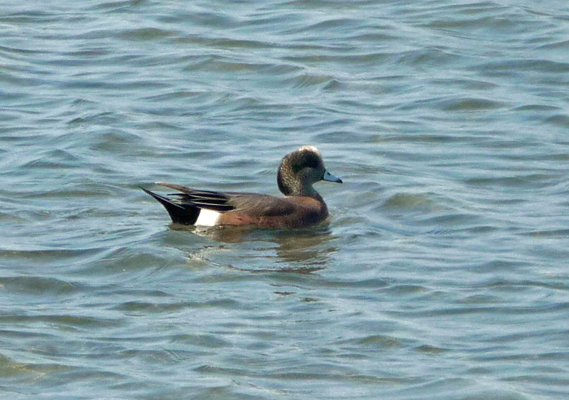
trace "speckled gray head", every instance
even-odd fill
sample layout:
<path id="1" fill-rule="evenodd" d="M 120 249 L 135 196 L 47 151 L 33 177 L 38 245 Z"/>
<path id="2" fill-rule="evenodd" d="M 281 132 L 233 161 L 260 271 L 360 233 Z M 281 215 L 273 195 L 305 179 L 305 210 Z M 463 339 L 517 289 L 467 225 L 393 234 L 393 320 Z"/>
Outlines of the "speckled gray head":
<path id="1" fill-rule="evenodd" d="M 278 173 L 277 180 L 280 191 L 286 196 L 307 196 L 314 197 L 319 196 L 312 186 L 315 183 L 322 180 L 338 183 L 342 183 L 342 180 L 329 173 L 326 169 L 321 154 L 317 148 L 313 146 L 304 146 L 285 156 L 282 161 Z"/>

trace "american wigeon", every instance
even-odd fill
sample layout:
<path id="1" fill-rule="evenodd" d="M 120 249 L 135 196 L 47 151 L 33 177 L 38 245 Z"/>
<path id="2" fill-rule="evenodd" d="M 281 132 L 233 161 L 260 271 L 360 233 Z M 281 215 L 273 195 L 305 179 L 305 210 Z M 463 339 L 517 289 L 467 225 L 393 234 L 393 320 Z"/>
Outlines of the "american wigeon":
<path id="1" fill-rule="evenodd" d="M 141 189 L 153 197 L 165 207 L 174 223 L 201 226 L 232 225 L 250 225 L 273 228 L 296 228 L 307 227 L 324 221 L 328 215 L 327 206 L 317 191 L 313 188 L 313 184 L 321 180 L 342 183 L 342 180 L 329 173 L 325 168 L 320 152 L 314 146 L 304 146 L 284 157 L 279 168 L 277 178 L 278 187 L 286 197 L 282 198 L 261 194 L 197 190 L 174 184 L 163 182 L 155 183 L 180 191 L 167 197 L 162 196 L 143 188 Z"/>

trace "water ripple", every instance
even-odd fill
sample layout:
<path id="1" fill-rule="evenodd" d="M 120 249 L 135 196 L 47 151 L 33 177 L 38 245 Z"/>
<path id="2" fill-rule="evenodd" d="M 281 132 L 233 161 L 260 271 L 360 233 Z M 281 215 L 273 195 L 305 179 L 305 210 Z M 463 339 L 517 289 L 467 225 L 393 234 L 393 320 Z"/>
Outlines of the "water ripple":
<path id="1" fill-rule="evenodd" d="M 55 1 L 47 9 L 42 3 L 7 0 L 0 5 L 0 167 L 4 181 L 0 189 L 1 388 L 13 398 L 279 398 L 488 399 L 568 398 L 567 372 L 568 260 L 567 109 L 567 6 L 565 2 L 428 1 L 417 3 L 369 1 L 272 0 L 260 2 Z M 319 146 L 328 168 L 344 180 L 344 185 L 316 184 L 332 215 L 328 226 L 289 232 L 243 229 L 197 229 L 172 225 L 162 207 L 138 188 L 167 180 L 203 189 L 278 194 L 276 171 L 283 155 L 305 143 Z"/>

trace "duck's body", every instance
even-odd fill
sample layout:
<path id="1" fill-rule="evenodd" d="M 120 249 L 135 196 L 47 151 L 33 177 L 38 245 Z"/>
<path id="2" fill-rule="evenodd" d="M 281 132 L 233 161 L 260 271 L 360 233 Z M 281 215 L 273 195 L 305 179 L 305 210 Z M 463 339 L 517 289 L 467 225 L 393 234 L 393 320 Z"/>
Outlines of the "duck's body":
<path id="1" fill-rule="evenodd" d="M 284 157 L 278 172 L 277 181 L 279 188 L 285 197 L 281 198 L 268 195 L 249 193 L 204 191 L 164 182 L 157 182 L 157 184 L 171 188 L 180 192 L 167 197 L 159 195 L 148 190 L 142 189 L 162 204 L 166 209 L 175 223 L 200 226 L 233 225 L 251 225 L 272 228 L 295 228 L 306 227 L 320 223 L 328 217 L 328 209 L 322 198 L 311 185 L 321 180 L 342 183 L 342 181 L 327 172 L 324 166 L 320 152 L 313 146 L 305 146 Z"/>

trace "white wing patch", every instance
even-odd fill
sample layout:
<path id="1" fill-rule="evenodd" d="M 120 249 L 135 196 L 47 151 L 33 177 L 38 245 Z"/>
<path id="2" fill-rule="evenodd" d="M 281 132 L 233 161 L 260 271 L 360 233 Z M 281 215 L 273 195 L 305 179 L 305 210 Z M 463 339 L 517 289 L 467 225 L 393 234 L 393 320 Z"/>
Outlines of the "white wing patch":
<path id="1" fill-rule="evenodd" d="M 198 218 L 195 223 L 196 226 L 213 226 L 217 225 L 221 213 L 217 212 L 217 211 L 205 209 L 201 209 Z"/>

